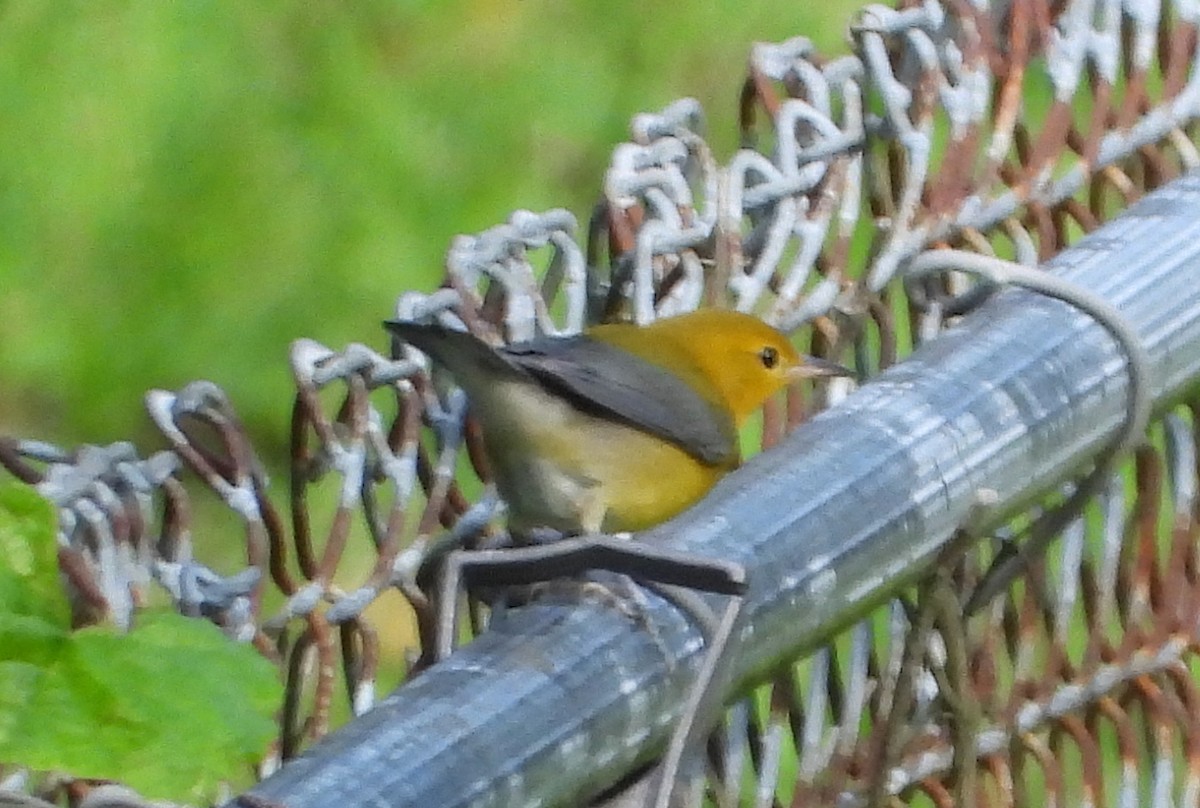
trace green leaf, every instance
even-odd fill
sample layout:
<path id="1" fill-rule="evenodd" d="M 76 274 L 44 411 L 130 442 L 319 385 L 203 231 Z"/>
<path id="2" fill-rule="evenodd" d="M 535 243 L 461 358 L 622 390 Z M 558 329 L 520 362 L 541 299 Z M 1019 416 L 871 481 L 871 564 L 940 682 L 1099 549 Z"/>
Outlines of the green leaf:
<path id="1" fill-rule="evenodd" d="M 54 507 L 33 489 L 23 484 L 9 483 L 0 486 L 0 660 L 8 658 L 9 639 L 3 617 L 15 615 L 36 619 L 65 630 L 69 627 L 70 609 L 58 576 Z"/>
<path id="2" fill-rule="evenodd" d="M 278 708 L 281 690 L 274 667 L 248 646 L 231 643 L 213 624 L 169 612 L 140 614 L 134 630 L 122 635 L 105 626 L 70 632 L 70 609 L 59 578 L 53 507 L 31 488 L 13 484 L 0 486 L 0 760 L 41 770 L 60 770 L 79 777 L 119 780 L 149 796 L 199 803 L 213 796 L 220 781 L 241 780 L 276 732 L 272 714 Z"/>
<path id="3" fill-rule="evenodd" d="M 142 614 L 137 628 L 126 637 L 92 630 L 78 633 L 77 660 L 81 674 L 91 677 L 113 696 L 120 717 L 136 723 L 138 730 L 113 739 L 114 747 L 129 739 L 119 779 L 146 794 L 194 803 L 212 795 L 218 782 L 243 778 L 278 730 L 272 716 L 279 706 L 282 692 L 276 669 L 249 646 L 232 643 L 214 626 L 205 620 L 185 618 L 171 611 Z M 131 676 L 140 686 L 130 688 Z"/>
<path id="4" fill-rule="evenodd" d="M 25 765 L 71 772 L 74 776 L 117 779 L 148 796 L 184 802 L 205 802 L 223 780 L 241 779 L 275 734 L 271 714 L 276 710 L 281 694 L 274 667 L 247 646 L 233 644 L 211 623 L 164 612 L 143 615 L 133 633 L 122 635 L 96 628 L 79 631 L 29 708 L 30 718 L 38 721 L 24 736 Z"/>
<path id="5" fill-rule="evenodd" d="M 8 662 L 18 662 L 44 667 L 54 663 L 70 636 L 66 629 L 41 618 L 0 611 L 0 664 Z"/>

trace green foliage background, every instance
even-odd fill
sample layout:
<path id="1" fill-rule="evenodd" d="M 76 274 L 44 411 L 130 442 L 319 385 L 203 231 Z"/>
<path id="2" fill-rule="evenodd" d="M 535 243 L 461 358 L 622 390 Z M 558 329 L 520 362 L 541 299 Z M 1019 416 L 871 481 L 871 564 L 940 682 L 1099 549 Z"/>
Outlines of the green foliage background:
<path id="1" fill-rule="evenodd" d="M 71 610 L 59 579 L 53 505 L 22 483 L 0 482 L 0 672 L 0 762 L 40 770 L 69 772 L 76 777 L 119 780 L 150 796 L 197 804 L 212 803 L 223 781 L 242 782 L 276 733 L 274 716 L 283 694 L 275 667 L 248 644 L 233 644 L 209 621 L 184 617 L 172 611 L 143 611 L 127 634 L 102 624 L 71 631 Z"/>
<path id="2" fill-rule="evenodd" d="M 152 433 L 140 405 L 144 391 L 206 377 L 226 388 L 269 460 L 278 460 L 290 398 L 285 349 L 302 335 L 339 347 L 352 340 L 383 346 L 379 320 L 388 314 L 399 291 L 435 285 L 450 238 L 502 222 L 514 208 L 568 207 L 583 219 L 596 196 L 612 145 L 624 139 L 630 117 L 690 94 L 704 102 L 714 143 L 725 157 L 735 145 L 736 96 L 751 43 L 805 34 L 836 53 L 854 3 L 803 4 L 788 0 L 644 5 L 633 0 L 488 0 L 238 3 L 54 3 L 16 0 L 0 3 L 0 432 L 70 443 L 136 438 L 145 450 Z"/>

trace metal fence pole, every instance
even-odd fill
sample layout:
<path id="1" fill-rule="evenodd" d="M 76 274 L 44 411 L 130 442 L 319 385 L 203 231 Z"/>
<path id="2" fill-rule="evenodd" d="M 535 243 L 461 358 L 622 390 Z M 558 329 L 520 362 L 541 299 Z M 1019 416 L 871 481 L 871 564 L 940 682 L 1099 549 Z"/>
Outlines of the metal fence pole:
<path id="1" fill-rule="evenodd" d="M 1126 387 L 1122 356 L 1104 329 L 1069 306 L 1027 292 L 1008 291 L 794 433 L 783 444 L 725 480 L 702 505 L 638 538 L 677 549 L 742 562 L 750 573 L 746 628 L 735 644 L 737 676 L 745 685 L 817 644 L 919 575 L 942 544 L 971 512 L 979 490 L 992 488 L 999 497 L 991 515 L 998 519 L 1067 478 L 1110 438 L 1123 416 Z M 659 750 L 676 716 L 702 643 L 678 613 L 657 601 L 648 610 L 658 637 L 604 603 L 540 602 L 499 618 L 485 635 L 393 693 L 371 712 L 334 733 L 232 804 L 269 800 L 294 808 L 359 805 L 433 807 L 577 804 Z M 1165 406 L 1200 377 L 1200 174 L 1193 173 L 1155 192 L 1051 261 L 1046 267 L 1104 297 L 1121 311 L 1148 348 L 1156 405 Z"/>

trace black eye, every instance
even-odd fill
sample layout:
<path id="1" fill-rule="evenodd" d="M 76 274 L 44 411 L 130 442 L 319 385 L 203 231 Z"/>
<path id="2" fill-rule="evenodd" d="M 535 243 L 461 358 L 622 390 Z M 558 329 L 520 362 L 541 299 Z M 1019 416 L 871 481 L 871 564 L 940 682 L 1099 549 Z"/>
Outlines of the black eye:
<path id="1" fill-rule="evenodd" d="M 765 368 L 770 369 L 774 368 L 778 364 L 779 356 L 777 349 L 771 346 L 764 346 L 759 353 L 759 357 Z"/>

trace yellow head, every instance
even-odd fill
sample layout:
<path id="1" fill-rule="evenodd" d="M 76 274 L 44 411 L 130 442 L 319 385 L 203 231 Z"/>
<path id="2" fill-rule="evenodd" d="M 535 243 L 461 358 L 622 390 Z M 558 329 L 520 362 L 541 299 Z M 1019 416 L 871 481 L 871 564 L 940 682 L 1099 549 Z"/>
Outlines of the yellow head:
<path id="1" fill-rule="evenodd" d="M 801 378 L 851 374 L 847 369 L 833 363 L 799 354 L 785 335 L 751 315 L 720 309 L 704 309 L 692 313 L 662 319 L 642 328 L 625 325 L 603 325 L 589 330 L 589 336 L 621 348 L 678 376 L 707 400 L 722 407 L 738 426 L 775 393 Z"/>

